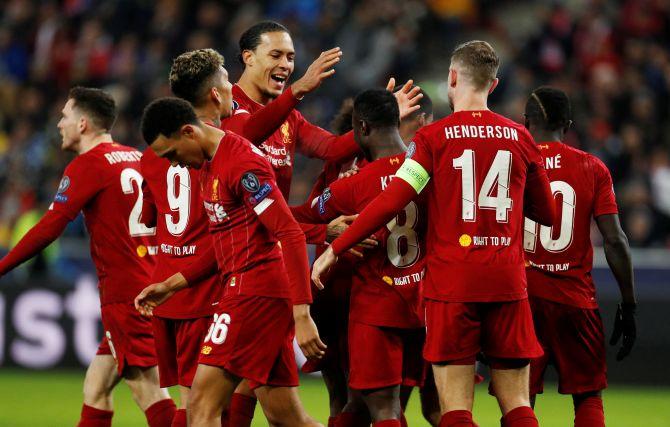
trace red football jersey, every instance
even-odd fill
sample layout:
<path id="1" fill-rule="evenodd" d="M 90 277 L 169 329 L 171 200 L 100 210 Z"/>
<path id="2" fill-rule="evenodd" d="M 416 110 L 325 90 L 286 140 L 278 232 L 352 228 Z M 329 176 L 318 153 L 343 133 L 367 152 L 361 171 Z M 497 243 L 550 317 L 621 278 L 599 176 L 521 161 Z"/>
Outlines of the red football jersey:
<path id="1" fill-rule="evenodd" d="M 101 304 L 133 301 L 139 292 L 151 282 L 151 277 L 155 264 L 155 228 L 149 228 L 140 222 L 143 198 L 142 186 L 143 178 L 140 172 L 141 153 L 133 148 L 114 143 L 101 143 L 89 151 L 78 156 L 67 166 L 50 210 L 64 214 L 71 221 L 82 211 L 90 237 L 90 251 L 98 274 Z"/>
<path id="2" fill-rule="evenodd" d="M 292 110 L 285 122 L 266 140 L 260 143 L 259 147 L 263 152 L 274 171 L 277 183 L 284 197 L 288 199 L 293 171 L 294 153 L 297 151 L 305 156 L 327 160 L 338 161 L 354 156 L 359 150 L 351 132 L 339 137 L 321 128 L 310 123 L 296 110 Z M 234 101 L 234 110 L 232 116 L 222 121 L 221 129 L 228 130 L 239 133 L 240 123 L 244 122 L 243 116 L 253 113 L 265 107 L 247 96 L 237 83 L 232 90 Z"/>
<path id="3" fill-rule="evenodd" d="M 209 226 L 219 267 L 227 276 L 226 295 L 253 295 L 286 298 L 293 298 L 294 304 L 311 302 L 304 236 L 293 218 L 275 182 L 274 174 L 261 151 L 247 140 L 227 131 L 211 161 L 205 163 L 201 172 L 201 195 L 209 221 Z M 280 229 L 293 228 L 302 239 L 302 248 L 285 248 L 288 252 L 302 249 L 303 253 L 292 253 L 285 261 L 276 236 Z M 287 267 L 295 270 L 287 275 Z M 292 273 L 292 280 L 289 285 L 289 277 Z M 270 208 L 274 203 L 276 210 Z M 267 210 L 272 212 L 262 215 Z"/>
<path id="4" fill-rule="evenodd" d="M 482 302 L 519 300 L 527 297 L 522 239 L 524 195 L 527 179 L 535 180 L 537 175 L 547 185 L 542 159 L 532 137 L 523 126 L 491 111 L 459 111 L 419 130 L 408 150 L 408 158 L 397 175 L 412 184 L 418 192 L 431 175 L 432 185 L 427 192 L 428 216 L 426 272 L 423 295 L 432 299 L 453 302 Z"/>
<path id="5" fill-rule="evenodd" d="M 144 152 L 141 162 L 141 169 L 146 185 L 144 192 L 145 210 L 148 205 L 152 205 L 156 212 L 156 235 L 158 247 L 157 265 L 153 273 L 152 282 L 159 282 L 182 270 L 204 251 L 211 250 L 212 244 L 208 229 L 208 223 L 200 197 L 199 170 L 177 166 L 171 166 L 168 160 L 159 158 L 150 148 Z M 222 288 L 219 276 L 215 274 L 204 279 L 199 283 L 193 283 L 156 308 L 155 314 L 162 317 L 183 319 L 208 316 L 212 314 L 220 298 Z"/>
<path id="6" fill-rule="evenodd" d="M 528 263 L 527 274 L 529 294 L 553 301 L 582 308 L 597 308 L 596 292 L 591 273 L 593 257 L 593 250 L 590 238 L 591 219 L 601 215 L 618 213 L 611 177 L 607 168 L 599 159 L 594 156 L 559 142 L 548 142 L 539 145 L 556 203 L 556 219 L 554 227 L 541 226 L 530 219 L 525 219 L 524 247 Z"/>
<path id="7" fill-rule="evenodd" d="M 425 252 L 424 242 L 426 213 L 422 195 L 417 200 L 409 203 L 405 209 L 375 234 L 380 244 L 377 249 L 365 251 L 365 259 L 355 265 L 351 294 L 350 319 L 372 325 L 405 328 L 414 328 L 423 326 L 420 286 L 424 273 L 423 257 Z M 326 220 L 341 214 L 352 215 L 360 212 L 385 189 L 404 160 L 404 154 L 382 158 L 370 163 L 361 169 L 356 175 L 333 182 L 312 204 L 313 211 Z"/>

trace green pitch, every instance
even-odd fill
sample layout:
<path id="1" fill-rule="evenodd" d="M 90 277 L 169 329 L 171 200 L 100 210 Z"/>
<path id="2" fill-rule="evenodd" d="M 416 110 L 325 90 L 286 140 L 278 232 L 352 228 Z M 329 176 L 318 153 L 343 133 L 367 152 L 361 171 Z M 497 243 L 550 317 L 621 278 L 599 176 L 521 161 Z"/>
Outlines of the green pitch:
<path id="1" fill-rule="evenodd" d="M 50 371 L 46 372 L 0 369 L 0 426 L 15 427 L 31 426 L 52 427 L 75 426 L 81 406 L 81 389 L 84 373 L 79 371 Z M 622 427 L 639 426 L 652 427 L 670 426 L 670 411 L 667 406 L 670 401 L 670 387 L 624 387 L 615 385 L 605 392 L 605 408 L 608 427 Z M 572 405 L 570 397 L 558 395 L 551 386 L 546 388 L 553 390 L 539 397 L 537 412 L 541 425 L 549 427 L 564 427 L 572 425 Z M 120 384 L 115 391 L 115 411 L 113 427 L 146 426 L 144 416 L 134 404 L 126 385 Z M 328 417 L 326 391 L 319 379 L 307 378 L 302 380 L 301 397 L 309 413 L 323 423 Z M 499 414 L 495 400 L 486 393 L 485 387 L 479 386 L 476 393 L 475 419 L 482 427 L 499 426 Z M 412 397 L 407 415 L 410 426 L 427 426 L 421 417 L 417 394 Z M 258 407 L 253 426 L 263 426 L 268 425 Z"/>

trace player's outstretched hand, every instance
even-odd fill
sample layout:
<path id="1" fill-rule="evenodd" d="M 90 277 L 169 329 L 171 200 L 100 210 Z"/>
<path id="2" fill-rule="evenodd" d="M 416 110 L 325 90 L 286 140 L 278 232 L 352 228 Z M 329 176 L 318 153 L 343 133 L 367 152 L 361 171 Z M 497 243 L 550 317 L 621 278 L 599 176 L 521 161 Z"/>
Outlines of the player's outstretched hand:
<path id="1" fill-rule="evenodd" d="M 311 64 L 303 76 L 294 83 L 291 87 L 294 96 L 299 99 L 319 87 L 323 80 L 333 75 L 336 71 L 332 67 L 340 61 L 342 55 L 342 51 L 338 46 L 329 50 L 322 52 L 320 56 Z"/>
<path id="2" fill-rule="evenodd" d="M 621 336 L 622 338 L 622 345 L 618 352 L 616 357 L 617 361 L 620 361 L 630 354 L 636 340 L 636 305 L 633 304 L 622 303 L 618 305 L 614 323 L 613 332 L 610 341 L 610 345 L 616 346 Z"/>
<path id="3" fill-rule="evenodd" d="M 312 273 L 311 277 L 318 289 L 324 289 L 324 286 L 321 280 L 321 276 L 327 272 L 337 261 L 337 257 L 334 253 L 331 246 L 329 246 L 320 257 L 316 259 L 313 265 Z"/>
<path id="4" fill-rule="evenodd" d="M 359 171 L 359 169 L 357 165 L 353 165 L 350 169 L 344 172 L 339 173 L 338 175 L 338 179 L 347 178 L 356 175 Z"/>
<path id="5" fill-rule="evenodd" d="M 327 226 L 327 233 L 326 238 L 327 242 L 332 242 L 344 232 L 352 222 L 356 219 L 358 215 L 341 215 L 330 222 Z M 364 257 L 362 250 L 375 248 L 378 244 L 373 235 L 358 244 L 355 248 L 350 249 L 349 252 L 355 256 L 362 258 Z"/>
<path id="6" fill-rule="evenodd" d="M 173 295 L 173 294 L 187 285 L 187 283 L 184 277 L 181 273 L 177 273 L 162 282 L 150 285 L 143 289 L 134 300 L 135 307 L 143 316 L 152 317 L 154 308 L 163 303 Z"/>
<path id="7" fill-rule="evenodd" d="M 420 108 L 419 101 L 423 96 L 420 87 L 416 86 L 412 87 L 414 82 L 410 79 L 397 91 L 393 94 L 397 99 L 399 110 L 401 120 Z M 392 91 L 395 86 L 395 79 L 391 77 L 387 85 L 387 90 Z"/>
<path id="8" fill-rule="evenodd" d="M 296 339 L 298 344 L 306 358 L 311 359 L 321 359 L 325 355 L 325 351 L 327 347 L 320 339 L 318 330 L 309 312 L 309 305 L 303 304 L 301 305 L 295 305 L 293 309 Z"/>

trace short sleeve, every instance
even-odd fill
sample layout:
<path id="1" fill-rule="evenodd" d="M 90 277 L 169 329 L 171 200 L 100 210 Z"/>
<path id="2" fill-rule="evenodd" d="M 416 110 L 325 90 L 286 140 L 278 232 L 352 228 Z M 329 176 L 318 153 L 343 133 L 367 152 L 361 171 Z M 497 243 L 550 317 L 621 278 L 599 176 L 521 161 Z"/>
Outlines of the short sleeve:
<path id="1" fill-rule="evenodd" d="M 400 178 L 410 184 L 418 194 L 425 188 L 429 181 L 433 165 L 433 156 L 432 149 L 424 133 L 419 130 L 408 147 L 405 160 L 396 173 L 396 177 Z"/>
<path id="2" fill-rule="evenodd" d="M 595 217 L 608 214 L 618 214 L 618 209 L 613 188 L 613 184 L 610 172 L 600 159 L 599 159 L 591 155 L 591 162 L 593 166 L 594 178 L 594 201 L 593 216 Z"/>
<path id="3" fill-rule="evenodd" d="M 71 221 L 77 216 L 82 209 L 102 188 L 104 181 L 90 164 L 86 165 L 80 158 L 76 158 L 68 166 L 65 170 L 60 182 L 53 202 L 50 209 L 66 216 Z"/>

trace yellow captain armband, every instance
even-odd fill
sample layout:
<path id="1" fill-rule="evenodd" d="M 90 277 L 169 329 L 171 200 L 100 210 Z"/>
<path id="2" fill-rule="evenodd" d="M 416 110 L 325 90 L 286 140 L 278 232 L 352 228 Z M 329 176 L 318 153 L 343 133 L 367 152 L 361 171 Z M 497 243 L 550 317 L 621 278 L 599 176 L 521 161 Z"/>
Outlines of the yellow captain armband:
<path id="1" fill-rule="evenodd" d="M 402 179 L 412 186 L 418 194 L 423 190 L 430 180 L 430 176 L 420 163 L 412 159 L 406 159 L 395 175 L 398 178 Z"/>

